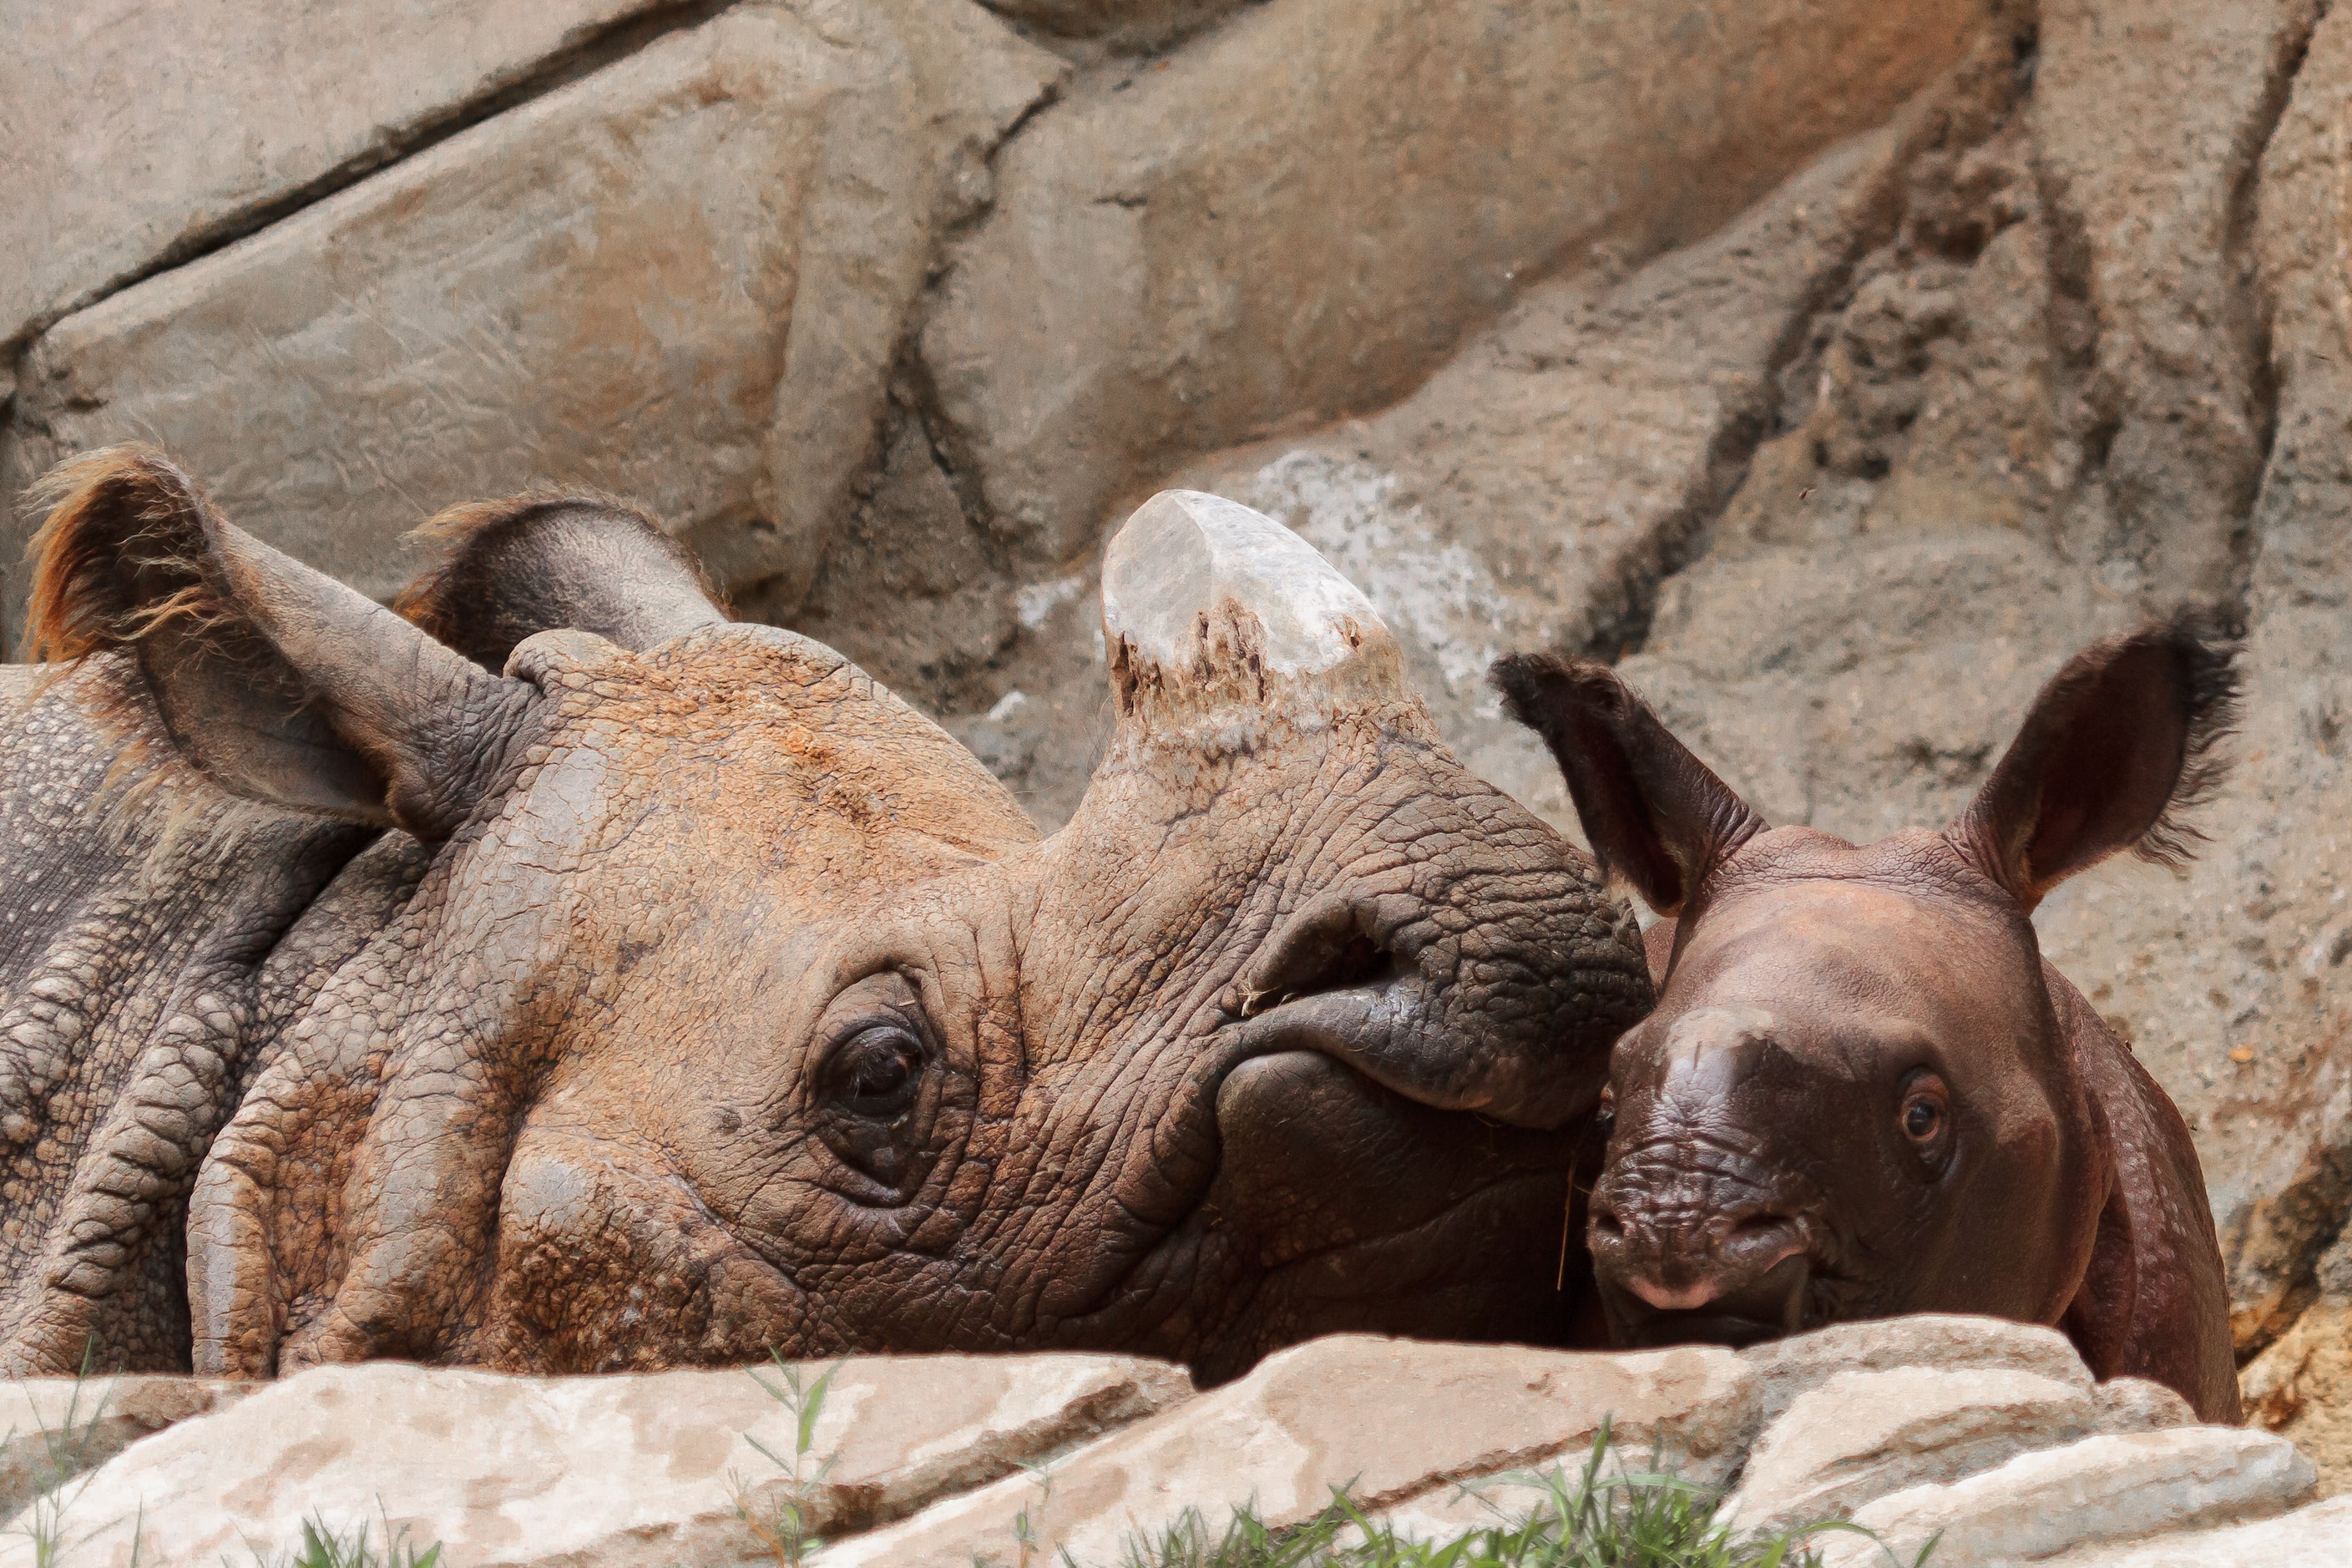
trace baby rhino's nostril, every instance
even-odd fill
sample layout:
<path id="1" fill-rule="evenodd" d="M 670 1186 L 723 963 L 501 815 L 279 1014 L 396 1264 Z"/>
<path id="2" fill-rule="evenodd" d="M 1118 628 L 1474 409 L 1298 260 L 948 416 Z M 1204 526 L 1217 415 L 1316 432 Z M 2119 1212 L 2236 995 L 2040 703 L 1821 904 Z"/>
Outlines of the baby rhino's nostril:
<path id="1" fill-rule="evenodd" d="M 1763 1275 L 1788 1258 L 1803 1255 L 1806 1249 L 1803 1229 L 1793 1217 L 1778 1212 L 1761 1211 L 1740 1215 L 1721 1236 L 1721 1241 L 1711 1250 L 1710 1265 L 1745 1279 Z"/>

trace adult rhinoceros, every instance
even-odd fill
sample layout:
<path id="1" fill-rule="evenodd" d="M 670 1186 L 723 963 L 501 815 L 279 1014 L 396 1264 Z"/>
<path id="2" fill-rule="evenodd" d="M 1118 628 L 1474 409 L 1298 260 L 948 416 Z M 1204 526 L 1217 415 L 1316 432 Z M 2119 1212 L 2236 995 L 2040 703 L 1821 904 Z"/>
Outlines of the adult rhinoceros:
<path id="1" fill-rule="evenodd" d="M 100 1364 L 249 1375 L 382 1354 L 554 1372 L 877 1350 L 1110 1347 L 1175 1356 L 1218 1378 L 1299 1337 L 1341 1329 L 1556 1340 L 1579 1301 L 1529 1234 L 1553 1234 L 1614 1037 L 1651 1000 L 1639 947 L 1570 847 L 1447 754 L 1368 603 L 1290 533 L 1231 502 L 1173 492 L 1147 504 L 1109 547 L 1103 582 L 1117 733 L 1075 820 L 1045 840 L 972 756 L 831 650 L 782 629 L 727 623 L 678 550 L 644 520 L 595 498 L 532 496 L 462 513 L 448 563 L 413 591 L 405 620 L 230 527 L 162 454 L 121 448 L 77 460 L 53 479 L 28 632 L 52 666 L 0 674 L 0 1368 L 21 1373 Z"/>

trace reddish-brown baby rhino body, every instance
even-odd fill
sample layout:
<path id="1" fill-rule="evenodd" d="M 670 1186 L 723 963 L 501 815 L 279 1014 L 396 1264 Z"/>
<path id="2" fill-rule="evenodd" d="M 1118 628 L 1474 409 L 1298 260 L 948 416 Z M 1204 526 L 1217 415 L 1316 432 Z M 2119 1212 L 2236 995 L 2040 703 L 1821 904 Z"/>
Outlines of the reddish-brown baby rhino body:
<path id="1" fill-rule="evenodd" d="M 1659 1006 L 1615 1046 L 1612 1068 L 1612 1135 L 1590 1209 L 1589 1243 L 1612 1334 L 1622 1342 L 1747 1342 L 1838 1321 L 1926 1310 L 1988 1313 L 2062 1327 L 2097 1374 L 2148 1376 L 2179 1390 L 2206 1419 L 2239 1418 L 2223 1274 L 2197 1155 L 2175 1106 L 2070 984 L 2039 957 L 2031 910 L 2061 880 L 2120 850 L 2171 861 L 2185 851 L 2178 812 L 2210 788 L 2233 694 L 2230 647 L 2183 617 L 2086 648 L 2051 681 L 1977 799 L 1954 825 L 1859 847 L 1807 827 L 1769 827 L 1605 668 L 1524 656 L 1496 668 L 1511 707 L 1551 744 L 1596 854 L 1671 923 Z"/>

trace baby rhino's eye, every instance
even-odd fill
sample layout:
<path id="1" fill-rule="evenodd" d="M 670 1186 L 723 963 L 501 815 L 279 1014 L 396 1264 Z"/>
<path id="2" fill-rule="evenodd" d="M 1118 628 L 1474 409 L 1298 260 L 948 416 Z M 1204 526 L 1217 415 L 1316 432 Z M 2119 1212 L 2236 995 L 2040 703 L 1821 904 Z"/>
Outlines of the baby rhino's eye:
<path id="1" fill-rule="evenodd" d="M 1906 1084 L 1897 1122 L 1907 1140 L 1923 1150 L 1936 1142 L 1948 1118 L 1948 1092 L 1941 1079 L 1930 1072 L 1919 1072 Z"/>

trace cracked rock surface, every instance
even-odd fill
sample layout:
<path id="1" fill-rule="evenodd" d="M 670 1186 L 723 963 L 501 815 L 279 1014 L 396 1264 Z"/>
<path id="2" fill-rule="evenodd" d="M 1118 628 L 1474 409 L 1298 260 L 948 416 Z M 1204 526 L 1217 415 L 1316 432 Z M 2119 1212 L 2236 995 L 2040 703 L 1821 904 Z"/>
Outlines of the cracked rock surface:
<path id="1" fill-rule="evenodd" d="M 10 10 L 11 44 L 0 69 L 0 210 L 7 213 L 10 263 L 0 270 L 0 353 L 58 316 L 203 248 L 215 247 L 310 200 L 598 57 L 642 44 L 648 32 L 697 7 L 657 0 L 424 0 L 389 27 L 378 8 L 355 1 L 263 0 L 223 12 L 123 0 L 31 0 Z M 255 115 L 254 97 L 268 94 L 272 111 Z"/>
<path id="2" fill-rule="evenodd" d="M 135 437 L 159 438 L 211 476 L 216 500 L 273 542 L 386 598 L 415 571 L 398 537 L 439 507 L 546 481 L 599 486 L 647 502 L 726 580 L 807 573 L 815 527 L 845 493 L 882 399 L 882 374 L 941 233 L 984 191 L 989 149 L 1066 68 L 964 0 L 913 0 L 881 7 L 810 2 L 739 6 L 479 124 L 245 239 L 64 319 L 24 355 L 3 474 L 12 496 L 65 455 Z M 12 510 L 7 539 L 19 549 L 31 522 Z"/>

